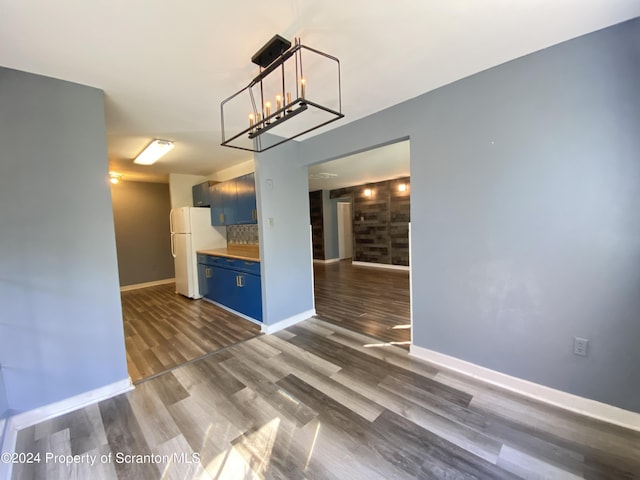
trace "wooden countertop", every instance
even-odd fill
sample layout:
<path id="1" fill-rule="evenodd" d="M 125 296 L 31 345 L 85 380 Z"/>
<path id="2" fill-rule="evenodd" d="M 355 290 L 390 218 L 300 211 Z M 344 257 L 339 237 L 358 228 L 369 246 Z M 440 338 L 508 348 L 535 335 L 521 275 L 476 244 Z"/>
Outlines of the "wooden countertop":
<path id="1" fill-rule="evenodd" d="M 198 250 L 197 253 L 202 254 L 232 258 L 243 260 L 260 262 L 259 246 L 255 245 L 231 245 L 226 248 L 203 250 Z"/>

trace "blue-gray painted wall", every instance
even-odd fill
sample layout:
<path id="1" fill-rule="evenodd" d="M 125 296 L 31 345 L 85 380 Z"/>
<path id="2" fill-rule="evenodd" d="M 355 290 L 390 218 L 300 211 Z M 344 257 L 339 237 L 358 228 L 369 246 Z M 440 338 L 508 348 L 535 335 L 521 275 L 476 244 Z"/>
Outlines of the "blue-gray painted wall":
<path id="1" fill-rule="evenodd" d="M 297 165 L 299 143 L 291 142 L 256 155 L 255 162 L 257 205 L 258 209 L 263 303 L 263 323 L 273 324 L 314 309 L 313 288 L 313 280 L 309 196 L 308 192 L 307 167 Z M 279 138 L 268 134 L 264 134 L 265 139 Z"/>
<path id="2" fill-rule="evenodd" d="M 125 353 L 111 200 L 109 187 L 103 95 L 101 90 L 0 67 L 0 232 L 0 304 L 2 308 L 0 327 L 0 357 L 9 409 L 23 411 L 65 399 L 128 378 Z"/>
<path id="3" fill-rule="evenodd" d="M 2 370 L 0 367 L 0 419 L 4 417 L 8 409 L 9 409 L 6 394 Z M 1 438 L 1 432 L 0 435 Z"/>
<path id="4" fill-rule="evenodd" d="M 637 212 L 640 201 L 640 18 L 569 41 L 491 69 L 302 142 L 297 165 L 309 165 L 408 137 L 411 143 L 412 219 L 413 342 L 420 346 L 537 383 L 610 404 L 640 412 L 640 321 L 640 217 Z M 590 339 L 588 357 L 572 355 L 574 335 Z M 290 202 L 304 201 L 306 192 Z"/>

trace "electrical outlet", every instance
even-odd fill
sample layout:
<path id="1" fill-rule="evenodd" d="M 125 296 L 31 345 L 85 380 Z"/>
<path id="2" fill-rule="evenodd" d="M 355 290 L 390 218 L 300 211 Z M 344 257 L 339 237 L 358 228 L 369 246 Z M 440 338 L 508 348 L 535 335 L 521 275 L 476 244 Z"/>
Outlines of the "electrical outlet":
<path id="1" fill-rule="evenodd" d="M 574 340 L 574 344 L 573 353 L 576 355 L 583 356 L 587 356 L 587 354 L 588 344 L 589 340 L 584 338 L 579 337 L 575 337 Z"/>

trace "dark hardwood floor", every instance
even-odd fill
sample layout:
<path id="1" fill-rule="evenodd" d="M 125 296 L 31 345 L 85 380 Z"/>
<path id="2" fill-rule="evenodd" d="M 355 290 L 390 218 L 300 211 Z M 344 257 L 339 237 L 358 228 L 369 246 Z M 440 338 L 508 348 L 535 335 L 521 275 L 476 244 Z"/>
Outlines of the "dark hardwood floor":
<path id="1" fill-rule="evenodd" d="M 68 478 L 73 479 L 368 479 L 640 479 L 640 433 L 581 416 L 528 399 L 410 357 L 406 350 L 392 346 L 367 347 L 375 339 L 314 317 L 274 335 L 258 336 L 139 384 L 133 391 L 20 431 L 16 452 L 56 455 L 84 455 L 84 463 L 68 464 L 63 460 L 14 465 L 13 480 Z"/>
<path id="2" fill-rule="evenodd" d="M 260 334 L 259 326 L 206 301 L 192 300 L 176 294 L 173 283 L 122 292 L 121 297 L 122 301 L 128 369 L 133 382 L 137 383 L 148 378 Z M 408 272 L 353 266 L 349 260 L 331 264 L 314 264 L 316 310 L 319 318 L 338 324 L 386 342 L 393 342 L 407 349 L 410 338 L 409 276 Z"/>
<path id="3" fill-rule="evenodd" d="M 351 265 L 351 260 L 347 260 L 328 264 L 314 263 L 315 296 L 317 317 L 388 342 L 392 342 L 408 348 L 411 333 L 409 328 L 410 318 L 409 272 Z"/>
<path id="4" fill-rule="evenodd" d="M 175 284 L 167 284 L 140 289 L 127 291 L 121 293 L 129 375 L 134 383 L 239 342 L 246 340 L 260 334 L 260 326 L 227 311 L 206 301 L 189 299 L 175 293 Z"/>

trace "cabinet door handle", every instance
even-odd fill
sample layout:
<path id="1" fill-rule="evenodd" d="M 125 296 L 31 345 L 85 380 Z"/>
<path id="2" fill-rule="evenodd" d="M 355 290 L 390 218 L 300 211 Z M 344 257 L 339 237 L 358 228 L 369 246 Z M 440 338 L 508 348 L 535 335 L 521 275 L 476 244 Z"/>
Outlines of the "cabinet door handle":
<path id="1" fill-rule="evenodd" d="M 212 269 L 210 267 L 206 267 L 208 268 L 205 268 L 205 278 L 211 278 L 212 276 Z"/>
<path id="2" fill-rule="evenodd" d="M 236 285 L 239 287 L 243 287 L 244 285 L 244 277 L 240 275 L 237 275 L 236 278 Z"/>
<path id="3" fill-rule="evenodd" d="M 224 223 L 224 213 L 220 213 L 219 215 L 220 221 L 220 223 Z"/>
<path id="4" fill-rule="evenodd" d="M 252 212 L 252 220 L 257 220 L 257 210 L 253 209 Z"/>

